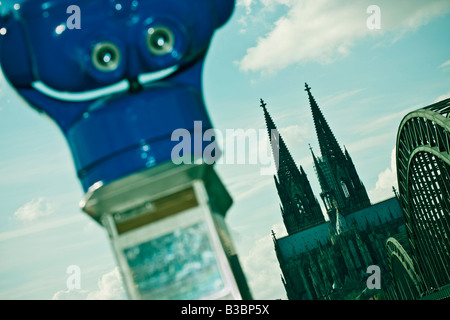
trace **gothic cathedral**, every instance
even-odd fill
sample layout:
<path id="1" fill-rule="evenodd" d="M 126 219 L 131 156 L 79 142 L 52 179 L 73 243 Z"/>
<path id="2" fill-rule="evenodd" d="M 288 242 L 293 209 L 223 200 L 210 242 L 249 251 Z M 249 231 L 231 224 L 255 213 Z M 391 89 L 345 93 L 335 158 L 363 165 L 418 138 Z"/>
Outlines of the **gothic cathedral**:
<path id="1" fill-rule="evenodd" d="M 323 203 L 328 219 L 324 215 L 302 166 L 297 167 L 284 141 L 267 109 L 266 103 L 261 99 L 261 106 L 263 111 L 277 171 L 274 178 L 280 201 L 281 213 L 288 235 L 284 237 L 279 238 L 272 232 L 275 249 L 282 273 L 282 280 L 285 287 L 288 299 L 363 299 L 367 297 L 389 298 L 390 282 L 385 243 L 387 238 L 404 230 L 403 217 L 397 196 L 372 205 L 364 185 L 359 176 L 348 151 L 341 148 L 311 92 L 311 88 L 305 84 L 320 149 L 321 157 L 317 157 L 310 146 L 316 175 L 321 188 L 320 197 Z M 381 273 L 380 286 L 374 290 L 367 290 L 368 266 L 376 266 Z"/>

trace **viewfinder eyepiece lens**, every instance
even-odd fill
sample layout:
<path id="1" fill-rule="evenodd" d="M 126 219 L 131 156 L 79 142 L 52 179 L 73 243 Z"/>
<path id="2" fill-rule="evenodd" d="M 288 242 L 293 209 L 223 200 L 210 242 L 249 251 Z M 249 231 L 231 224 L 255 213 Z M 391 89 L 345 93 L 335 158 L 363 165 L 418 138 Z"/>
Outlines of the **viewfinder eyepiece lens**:
<path id="1" fill-rule="evenodd" d="M 121 59 L 120 51 L 118 47 L 114 44 L 110 42 L 98 42 L 94 47 L 91 54 L 91 59 L 92 63 L 97 70 L 104 72 L 108 72 L 115 71 L 118 67 L 120 63 Z"/>
<path id="2" fill-rule="evenodd" d="M 172 52 L 174 48 L 175 38 L 173 32 L 168 28 L 164 26 L 153 27 L 148 29 L 147 42 L 147 46 L 149 50 L 153 55 L 160 56 L 168 54 Z"/>

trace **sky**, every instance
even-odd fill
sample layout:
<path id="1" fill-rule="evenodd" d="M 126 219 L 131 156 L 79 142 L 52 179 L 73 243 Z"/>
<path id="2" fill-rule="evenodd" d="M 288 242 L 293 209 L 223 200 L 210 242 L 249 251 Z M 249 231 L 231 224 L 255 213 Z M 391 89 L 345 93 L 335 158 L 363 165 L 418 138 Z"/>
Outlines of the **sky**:
<path id="1" fill-rule="evenodd" d="M 319 149 L 304 83 L 308 83 L 316 100 L 340 144 L 348 150 L 373 203 L 392 197 L 392 186 L 396 186 L 395 151 L 396 134 L 402 118 L 409 112 L 450 96 L 450 43 L 447 38 L 450 27 L 450 2 L 446 0 L 377 0 L 373 1 L 335 0 L 238 0 L 232 17 L 214 36 L 205 63 L 203 74 L 204 99 L 215 128 L 223 133 L 230 129 L 265 130 L 264 117 L 258 101 L 264 98 L 268 109 L 297 164 L 303 166 L 318 200 L 320 190 L 314 170 L 308 143 L 318 155 Z M 106 232 L 82 212 L 78 204 L 84 194 L 77 179 L 70 151 L 61 132 L 49 119 L 29 108 L 0 74 L 0 299 L 125 299 L 125 293 Z M 254 299 L 286 299 L 271 236 L 271 229 L 280 237 L 286 235 L 279 207 L 279 200 L 272 175 L 261 174 L 261 164 L 224 164 L 216 164 L 216 169 L 234 201 L 226 220 Z M 74 265 L 79 267 L 81 278 L 80 289 L 68 290 L 68 268 Z M 257 152 L 267 144 L 267 136 L 261 135 L 248 152 Z M 366 9 L 375 4 L 379 10 L 378 21 L 373 15 L 375 11 Z M 1 1 L 0 6 L 10 5 L 10 1 Z"/>

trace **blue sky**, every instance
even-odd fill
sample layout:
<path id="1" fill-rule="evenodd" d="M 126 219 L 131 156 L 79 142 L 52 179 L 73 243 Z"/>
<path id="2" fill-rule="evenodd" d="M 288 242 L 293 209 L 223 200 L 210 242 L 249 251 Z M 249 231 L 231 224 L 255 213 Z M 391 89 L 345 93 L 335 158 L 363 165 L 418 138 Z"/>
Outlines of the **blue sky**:
<path id="1" fill-rule="evenodd" d="M 204 78 L 205 101 L 215 127 L 223 132 L 227 129 L 264 129 L 264 121 L 259 99 L 264 99 L 271 114 L 297 163 L 303 165 L 317 197 L 320 191 L 312 164 L 308 143 L 319 153 L 317 140 L 304 86 L 307 82 L 339 142 L 347 148 L 373 203 L 392 196 L 392 187 L 395 183 L 395 164 L 392 160 L 398 126 L 403 116 L 410 111 L 450 96 L 450 45 L 447 37 L 450 26 L 450 2 L 446 0 L 351 1 L 347 0 L 239 0 L 231 20 L 216 33 L 205 61 Z M 53 123 L 27 106 L 0 76 L 0 299 L 37 299 L 68 298 L 111 299 L 124 297 L 115 262 L 106 233 L 79 209 L 78 203 L 83 193 L 76 176 L 70 152 L 63 136 Z M 226 218 L 254 297 L 258 299 L 286 298 L 270 235 L 272 228 L 279 237 L 285 234 L 275 187 L 272 176 L 261 175 L 259 165 L 219 164 L 217 170 L 235 201 Z M 66 287 L 67 269 L 71 265 L 78 265 L 81 271 L 81 289 L 69 292 Z M 365 11 L 370 4 L 378 4 L 381 14 L 381 29 L 370 30 L 365 24 L 370 15 Z"/>

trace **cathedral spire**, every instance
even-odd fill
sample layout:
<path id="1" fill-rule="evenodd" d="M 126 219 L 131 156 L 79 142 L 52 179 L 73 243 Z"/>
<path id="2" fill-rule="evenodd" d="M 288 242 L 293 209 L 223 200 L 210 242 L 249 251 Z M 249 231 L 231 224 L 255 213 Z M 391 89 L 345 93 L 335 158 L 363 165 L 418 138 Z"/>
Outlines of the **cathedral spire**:
<path id="1" fill-rule="evenodd" d="M 301 166 L 297 167 L 286 145 L 266 107 L 267 105 L 262 98 L 259 103 L 263 110 L 267 129 L 277 169 L 277 173 L 274 177 L 275 183 L 281 203 L 281 210 L 285 226 L 288 233 L 292 234 L 313 226 L 324 222 L 325 220 L 319 204 L 313 193 L 311 186 L 305 172 Z"/>
<path id="2" fill-rule="evenodd" d="M 319 145 L 322 157 L 326 156 L 331 163 L 341 160 L 344 156 L 340 147 L 336 139 L 323 114 L 311 92 L 311 87 L 305 82 L 305 90 L 308 94 L 309 101 L 317 136 L 319 141 Z"/>
<path id="3" fill-rule="evenodd" d="M 280 180 L 284 180 L 289 171 L 296 170 L 296 165 L 288 149 L 273 120 L 266 107 L 267 105 L 262 98 L 260 100 L 260 104 L 261 108 L 263 108 L 265 120 L 272 151 L 274 158 L 278 176 Z"/>
<path id="4" fill-rule="evenodd" d="M 335 203 L 339 206 L 339 210 L 344 216 L 371 205 L 366 190 L 359 177 L 350 155 L 345 147 L 343 152 L 317 103 L 314 98 L 311 92 L 311 87 L 305 82 L 305 91 L 307 92 L 314 123 L 321 153 L 321 158 L 317 158 L 310 147 L 314 162 L 314 166 L 321 186 L 322 191 L 321 196 L 331 220 L 333 220 Z"/>

